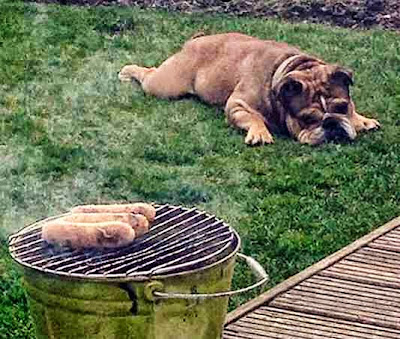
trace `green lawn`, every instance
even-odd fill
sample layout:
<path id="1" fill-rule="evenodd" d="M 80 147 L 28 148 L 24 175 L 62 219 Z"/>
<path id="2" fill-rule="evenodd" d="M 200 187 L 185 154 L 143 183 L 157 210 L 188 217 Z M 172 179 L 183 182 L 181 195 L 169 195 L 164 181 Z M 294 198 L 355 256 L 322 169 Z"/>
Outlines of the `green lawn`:
<path id="1" fill-rule="evenodd" d="M 40 218 L 61 213 L 78 203 L 117 202 L 141 200 L 195 206 L 213 213 L 229 222 L 241 234 L 244 253 L 252 255 L 262 263 L 271 276 L 270 287 L 296 273 L 400 214 L 400 94 L 400 40 L 398 34 L 374 30 L 365 32 L 302 24 L 291 24 L 270 20 L 177 14 L 124 8 L 84 8 L 37 5 L 14 1 L 0 0 L 0 313 L 0 338 L 30 338 L 33 332 L 19 278 L 7 253 L 6 235 Z M 381 131 L 363 135 L 350 145 L 329 144 L 318 147 L 304 146 L 285 138 L 277 138 L 274 145 L 253 148 L 245 146 L 243 134 L 229 128 L 220 110 L 195 100 L 168 101 L 145 96 L 139 88 L 117 82 L 117 72 L 123 64 L 132 63 L 153 66 L 160 63 L 194 33 L 201 30 L 210 33 L 236 31 L 292 43 L 331 62 L 338 62 L 355 70 L 355 83 L 353 94 L 359 111 L 380 120 L 382 127 Z M 250 275 L 240 266 L 234 280 L 235 287 L 250 283 Z M 256 294 L 248 294 L 232 301 L 231 308 Z"/>

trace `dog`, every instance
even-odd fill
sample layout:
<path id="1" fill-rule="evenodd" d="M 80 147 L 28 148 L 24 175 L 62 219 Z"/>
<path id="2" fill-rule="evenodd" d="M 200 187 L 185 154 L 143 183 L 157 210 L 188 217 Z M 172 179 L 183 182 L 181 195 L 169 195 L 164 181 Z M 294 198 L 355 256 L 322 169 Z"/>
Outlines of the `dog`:
<path id="1" fill-rule="evenodd" d="M 274 143 L 273 134 L 286 134 L 304 144 L 317 145 L 327 141 L 340 142 L 354 140 L 359 132 L 377 129 L 381 126 L 378 121 L 357 113 L 350 95 L 349 85 L 353 85 L 353 76 L 350 70 L 335 64 L 329 64 L 318 58 L 304 53 L 299 49 L 285 43 L 268 40 L 264 40 L 238 33 L 226 33 L 224 34 L 196 36 L 185 43 L 181 50 L 166 60 L 158 67 L 151 68 L 129 65 L 123 67 L 118 76 L 121 81 L 137 81 L 146 93 L 162 98 L 178 98 L 190 94 L 198 97 L 207 103 L 224 107 L 228 122 L 233 126 L 246 131 L 245 142 L 250 145 Z"/>

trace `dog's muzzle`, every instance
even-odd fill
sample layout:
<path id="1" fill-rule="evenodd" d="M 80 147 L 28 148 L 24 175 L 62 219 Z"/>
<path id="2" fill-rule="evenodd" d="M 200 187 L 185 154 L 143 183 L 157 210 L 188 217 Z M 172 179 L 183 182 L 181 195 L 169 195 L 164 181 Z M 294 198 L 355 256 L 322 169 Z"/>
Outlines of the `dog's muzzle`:
<path id="1" fill-rule="evenodd" d="M 343 116 L 342 114 L 326 113 L 324 119 L 322 123 L 322 127 L 324 131 L 324 136 L 327 141 L 344 142 L 354 140 L 356 136 L 356 132 L 354 128 L 351 124 L 348 118 Z"/>

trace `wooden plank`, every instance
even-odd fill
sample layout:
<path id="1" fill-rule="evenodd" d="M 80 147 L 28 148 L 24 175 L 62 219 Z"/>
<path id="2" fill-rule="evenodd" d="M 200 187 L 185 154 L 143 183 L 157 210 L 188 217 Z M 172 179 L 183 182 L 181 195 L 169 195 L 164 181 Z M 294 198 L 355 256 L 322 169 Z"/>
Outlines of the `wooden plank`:
<path id="1" fill-rule="evenodd" d="M 387 234 L 379 238 L 387 238 L 385 237 L 389 238 L 396 239 L 400 240 L 400 232 L 399 232 L 395 230 L 392 232 L 389 233 L 391 234 Z"/>
<path id="2" fill-rule="evenodd" d="M 341 339 L 346 338 L 353 338 L 368 339 L 370 338 L 370 334 L 361 333 L 357 331 L 353 331 L 349 329 L 345 329 L 338 327 L 331 326 L 331 324 L 322 321 L 317 324 L 314 324 L 302 321 L 299 319 L 293 320 L 286 318 L 280 319 L 254 312 L 249 314 L 240 320 L 252 322 L 256 324 L 263 324 L 267 332 L 274 332 L 283 329 L 291 330 L 291 332 L 295 334 L 300 333 L 304 333 L 305 338 L 308 338 L 310 334 L 316 334 L 324 338 L 328 337 Z"/>
<path id="3" fill-rule="evenodd" d="M 340 279 L 362 282 L 368 284 L 375 284 L 380 286 L 384 286 L 396 288 L 400 288 L 400 280 L 396 274 L 391 274 L 387 272 L 375 272 L 371 270 L 361 268 L 346 266 L 339 265 L 335 265 L 326 269 L 319 274 L 326 276 L 334 276 Z"/>
<path id="4" fill-rule="evenodd" d="M 399 263 L 400 261 L 395 259 L 384 258 L 380 256 L 367 255 L 357 252 L 346 257 L 345 259 L 350 261 L 362 263 L 365 263 L 373 265 L 380 265 L 387 268 L 399 269 Z"/>
<path id="5" fill-rule="evenodd" d="M 272 334 L 279 334 L 285 336 L 289 338 L 306 339 L 320 339 L 327 338 L 326 333 L 322 335 L 318 333 L 312 333 L 302 332 L 303 328 L 297 327 L 299 328 L 293 328 L 289 329 L 283 328 L 276 328 L 266 327 L 265 325 L 253 323 L 249 323 L 242 320 L 244 319 L 239 319 L 235 324 L 237 330 L 239 326 L 243 332 L 258 334 L 259 335 L 267 333 L 271 335 Z"/>
<path id="6" fill-rule="evenodd" d="M 287 335 L 293 338 L 302 338 L 306 339 L 311 338 L 324 338 L 345 339 L 350 337 L 343 334 L 330 332 L 324 329 L 323 327 L 311 329 L 299 324 L 295 325 L 287 323 L 266 322 L 261 319 L 257 319 L 258 318 L 254 317 L 249 318 L 242 318 L 235 323 L 239 326 L 261 330 L 265 333 L 278 333 Z"/>
<path id="7" fill-rule="evenodd" d="M 346 258 L 342 260 L 332 267 L 339 267 L 343 268 L 345 267 L 352 270 L 358 270 L 364 272 L 371 273 L 369 274 L 385 275 L 390 276 L 396 278 L 400 277 L 400 267 L 392 268 L 394 267 L 388 267 L 385 265 L 379 265 L 379 263 L 369 263 L 357 261 L 350 260 Z M 400 281 L 400 279 L 396 280 Z"/>
<path id="8" fill-rule="evenodd" d="M 334 278 L 341 279 L 349 281 L 362 283 L 369 284 L 377 286 L 386 287 L 397 289 L 400 289 L 400 284 L 392 281 L 387 281 L 381 277 L 377 278 L 373 278 L 373 277 L 362 274 L 356 274 L 353 272 L 333 270 L 326 270 L 320 273 L 321 276 Z"/>
<path id="9" fill-rule="evenodd" d="M 225 331 L 222 337 L 223 338 L 231 339 L 235 338 L 246 339 L 266 339 L 264 338 L 271 339 L 294 339 L 293 336 L 285 335 L 287 334 L 277 333 L 271 333 L 273 332 L 267 333 L 263 333 L 262 335 L 258 335 L 254 333 L 250 332 L 243 332 L 229 331 L 229 337 L 225 337 Z"/>
<path id="10" fill-rule="evenodd" d="M 325 289 L 318 285 L 310 286 L 299 285 L 293 288 L 293 290 L 299 292 L 299 294 L 306 293 L 325 296 L 327 297 L 339 297 L 344 299 L 342 300 L 350 299 L 352 303 L 356 304 L 361 303 L 370 304 L 377 307 L 377 308 L 382 307 L 386 309 L 394 308 L 396 310 L 400 310 L 400 304 L 398 300 L 391 300 L 390 298 L 382 299 L 376 296 L 369 294 L 354 294 L 349 291 L 342 289 Z"/>
<path id="11" fill-rule="evenodd" d="M 264 330 L 249 328 L 244 326 L 240 326 L 235 324 L 232 324 L 229 328 L 243 335 L 247 334 L 249 338 L 265 338 L 269 335 L 270 338 L 291 338 L 285 336 L 280 333 L 267 333 L 266 334 Z"/>
<path id="12" fill-rule="evenodd" d="M 377 239 L 372 243 L 379 244 L 388 244 L 386 245 L 394 246 L 400 249 L 400 239 L 389 237 L 382 237 Z"/>
<path id="13" fill-rule="evenodd" d="M 248 339 L 256 339 L 273 338 L 275 338 L 267 335 L 257 335 L 251 334 L 244 332 L 238 332 L 233 330 L 227 329 L 229 330 L 225 330 L 222 337 L 224 339 L 235 339 L 239 338 Z"/>
<path id="14" fill-rule="evenodd" d="M 380 309 L 371 307 L 371 304 L 360 302 L 352 301 L 349 298 L 340 300 L 340 298 L 323 295 L 317 295 L 314 293 L 306 293 L 301 291 L 297 291 L 292 293 L 287 293 L 274 301 L 270 304 L 274 306 L 281 302 L 292 303 L 294 308 L 297 305 L 301 305 L 308 306 L 317 310 L 323 308 L 328 309 L 332 311 L 331 317 L 334 318 L 336 313 L 347 314 L 359 314 L 363 313 L 365 317 L 371 318 L 373 320 L 383 319 L 388 322 L 392 322 L 396 325 L 400 325 L 400 318 L 399 313 L 394 308 L 390 309 Z M 319 314 L 316 312 L 310 312 L 312 313 Z M 397 329 L 397 326 L 392 327 Z"/>
<path id="15" fill-rule="evenodd" d="M 346 296 L 350 295 L 355 300 L 360 300 L 369 301 L 375 304 L 380 305 L 397 305 L 397 307 L 400 307 L 400 297 L 398 293 L 392 292 L 394 293 L 389 295 L 382 293 L 380 293 L 379 289 L 374 290 L 363 287 L 357 289 L 353 286 L 347 285 L 345 283 L 341 284 L 324 284 L 317 280 L 308 279 L 308 280 L 299 285 L 296 286 L 292 289 L 297 290 L 306 291 L 323 294 L 332 295 L 341 295 Z M 364 284 L 359 286 L 365 286 Z"/>
<path id="16" fill-rule="evenodd" d="M 400 295 L 398 290 L 393 288 L 377 286 L 373 285 L 365 284 L 349 281 L 333 278 L 327 277 L 320 275 L 316 275 L 301 283 L 305 286 L 313 286 L 322 288 L 335 289 L 342 289 L 350 292 L 356 295 L 370 295 L 378 298 L 383 301 L 392 301 L 394 300 L 400 302 Z"/>
<path id="17" fill-rule="evenodd" d="M 391 260 L 391 259 L 400 261 L 400 253 L 393 252 L 380 249 L 376 249 L 372 248 L 367 245 L 361 248 L 356 253 L 361 254 L 375 257 L 384 259 L 388 259 Z"/>
<path id="18" fill-rule="evenodd" d="M 258 309 L 250 313 L 234 323 L 230 324 L 227 328 L 225 333 L 229 333 L 231 339 L 232 337 L 240 338 L 271 338 L 306 339 L 310 338 L 317 339 L 329 338 L 334 339 L 398 339 L 400 336 L 400 330 L 384 329 L 369 325 L 354 323 L 348 321 L 295 312 L 267 306 L 263 306 Z"/>
<path id="19" fill-rule="evenodd" d="M 400 276 L 398 272 L 389 270 L 375 265 L 358 264 L 354 264 L 345 260 L 330 267 L 325 271 L 343 271 L 348 273 L 352 273 L 367 276 L 372 278 L 385 280 L 400 284 Z"/>
<path id="20" fill-rule="evenodd" d="M 347 309 L 351 311 L 357 312 L 358 310 L 368 312 L 372 314 L 385 315 L 400 319 L 400 311 L 399 304 L 397 303 L 391 305 L 387 304 L 379 304 L 374 302 L 376 300 L 357 299 L 350 294 L 332 292 L 328 294 L 315 289 L 307 290 L 294 289 L 288 292 L 283 295 L 284 298 L 296 300 L 309 301 L 316 306 L 314 307 L 319 309 L 320 305 L 328 304 L 326 305 L 337 307 L 339 312 L 344 309 Z M 279 302 L 279 297 L 274 301 Z"/>
<path id="21" fill-rule="evenodd" d="M 226 324 L 229 324 L 262 305 L 272 300 L 277 296 L 283 293 L 313 275 L 331 266 L 350 254 L 356 251 L 362 247 L 370 243 L 376 239 L 393 230 L 400 225 L 400 217 L 389 222 L 370 233 L 359 239 L 335 253 L 322 260 L 303 271 L 288 279 L 256 298 L 241 306 L 232 312 L 229 313 L 226 319 Z"/>
<path id="22" fill-rule="evenodd" d="M 398 246 L 394 246 L 376 243 L 370 243 L 368 246 L 372 248 L 381 249 L 388 251 L 390 251 L 400 253 L 400 248 Z"/>
<path id="23" fill-rule="evenodd" d="M 300 313 L 297 318 L 284 316 L 279 318 L 276 313 L 270 312 L 260 312 L 256 311 L 250 313 L 245 317 L 240 320 L 262 324 L 267 328 L 266 332 L 278 332 L 277 328 L 283 328 L 290 329 L 295 332 L 299 332 L 304 333 L 307 338 L 310 333 L 321 335 L 322 337 L 339 338 L 350 338 L 371 339 L 371 334 L 378 337 L 382 337 L 394 339 L 398 339 L 400 332 L 396 333 L 389 333 L 389 337 L 387 332 L 379 331 L 362 331 L 356 326 L 345 326 L 329 321 L 329 318 L 322 318 L 319 320 L 310 321 L 310 319 L 304 318 Z"/>
<path id="24" fill-rule="evenodd" d="M 356 332 L 369 338 L 373 335 L 382 336 L 386 338 L 397 339 L 400 337 L 400 330 L 397 330 L 379 327 L 367 324 L 355 323 L 345 320 L 325 317 L 313 314 L 301 313 L 293 311 L 277 308 L 270 306 L 262 306 L 248 315 L 259 314 L 265 315 L 277 321 L 277 319 L 283 319 L 283 321 L 290 320 L 297 320 L 299 323 L 304 322 L 318 326 L 326 326 L 338 330 L 345 330 L 351 332 Z"/>
<path id="25" fill-rule="evenodd" d="M 310 313 L 328 317 L 341 319 L 384 327 L 400 330 L 400 321 L 398 317 L 394 316 L 377 314 L 372 311 L 356 310 L 349 307 L 338 302 L 326 301 L 325 302 L 319 301 L 318 308 L 313 298 L 304 298 L 303 296 L 301 300 L 291 297 L 285 295 L 274 301 L 270 305 L 281 308 L 298 311 L 299 312 Z"/>

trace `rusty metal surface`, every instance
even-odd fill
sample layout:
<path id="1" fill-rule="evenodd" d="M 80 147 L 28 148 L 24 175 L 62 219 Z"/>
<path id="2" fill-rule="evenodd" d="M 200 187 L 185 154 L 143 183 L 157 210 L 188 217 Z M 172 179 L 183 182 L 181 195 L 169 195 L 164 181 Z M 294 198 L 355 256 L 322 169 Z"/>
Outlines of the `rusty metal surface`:
<path id="1" fill-rule="evenodd" d="M 288 279 L 288 283 L 282 282 L 275 291 L 268 292 L 258 298 L 258 303 L 251 302 L 248 307 L 242 307 L 240 313 L 234 311 L 226 325 L 223 338 L 319 338 L 387 338 L 392 339 L 400 337 L 400 220 L 396 219 L 398 224 L 384 225 L 381 229 L 381 234 L 373 238 L 365 237 L 365 241 L 350 247 L 346 253 L 339 251 L 337 261 L 332 255 L 330 264 L 316 263 L 309 274 Z"/>

